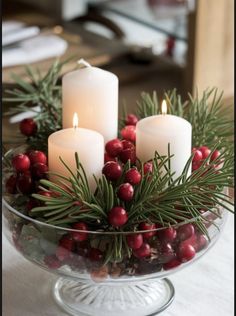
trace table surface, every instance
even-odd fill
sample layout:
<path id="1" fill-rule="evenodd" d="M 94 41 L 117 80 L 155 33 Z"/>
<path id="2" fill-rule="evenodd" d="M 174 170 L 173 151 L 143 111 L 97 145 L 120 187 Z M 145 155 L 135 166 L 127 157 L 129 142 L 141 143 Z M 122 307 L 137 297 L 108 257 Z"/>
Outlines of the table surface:
<path id="1" fill-rule="evenodd" d="M 194 264 L 179 272 L 170 277 L 175 287 L 176 293 L 175 299 L 171 306 L 160 315 L 165 316 L 230 316 L 234 314 L 233 296 L 234 290 L 234 263 L 233 248 L 234 224 L 233 215 L 229 214 L 224 230 L 220 238 L 216 244 L 204 257 Z M 3 316 L 65 316 L 67 315 L 58 308 L 52 297 L 52 286 L 56 279 L 56 277 L 25 260 L 16 252 L 3 235 Z"/>

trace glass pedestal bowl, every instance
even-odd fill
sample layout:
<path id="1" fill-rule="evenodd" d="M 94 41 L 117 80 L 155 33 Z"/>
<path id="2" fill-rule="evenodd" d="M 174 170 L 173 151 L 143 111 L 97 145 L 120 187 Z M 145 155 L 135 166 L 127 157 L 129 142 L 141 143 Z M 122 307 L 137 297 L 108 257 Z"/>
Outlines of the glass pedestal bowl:
<path id="1" fill-rule="evenodd" d="M 166 277 L 171 274 L 180 270 L 196 261 L 206 253 L 215 243 L 220 235 L 226 218 L 226 211 L 218 208 L 219 216 L 205 212 L 206 221 L 205 226 L 210 237 L 210 242 L 197 228 L 194 224 L 178 224 L 174 229 L 177 234 L 173 235 L 173 228 L 153 230 L 149 232 L 148 247 L 142 247 L 132 253 L 127 247 L 127 237 L 130 233 L 113 232 L 81 231 L 50 225 L 33 219 L 17 211 L 4 198 L 3 203 L 3 221 L 4 233 L 9 241 L 24 257 L 42 268 L 60 276 L 53 289 L 55 301 L 70 315 L 117 316 L 137 316 L 156 315 L 169 306 L 174 299 L 174 288 L 172 284 Z M 194 233 L 189 232 L 189 226 L 194 229 Z M 145 251 L 149 251 L 149 256 L 145 256 Z M 73 243 L 71 236 L 74 236 Z"/>

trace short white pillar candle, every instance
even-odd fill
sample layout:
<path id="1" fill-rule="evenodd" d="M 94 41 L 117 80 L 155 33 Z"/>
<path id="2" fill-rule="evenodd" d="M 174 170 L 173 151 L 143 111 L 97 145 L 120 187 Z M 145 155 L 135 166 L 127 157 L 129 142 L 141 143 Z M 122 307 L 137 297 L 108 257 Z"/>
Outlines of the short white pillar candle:
<path id="1" fill-rule="evenodd" d="M 171 159 L 171 172 L 176 172 L 172 179 L 175 179 L 180 176 L 187 162 L 191 155 L 192 131 L 192 127 L 190 123 L 184 119 L 173 115 L 165 114 L 165 108 L 163 114 L 151 116 L 143 119 L 138 122 L 136 126 L 136 156 L 143 162 L 153 159 L 156 151 L 163 156 L 168 156 L 168 144 L 170 144 L 170 155 L 174 155 Z M 191 172 L 191 165 L 188 172 L 189 176 Z M 163 108 L 167 105 L 164 101 Z"/>
<path id="2" fill-rule="evenodd" d="M 70 175 L 69 171 L 65 167 L 60 160 L 59 157 L 61 157 L 65 163 L 69 166 L 74 173 L 76 173 L 75 151 L 78 153 L 79 159 L 85 170 L 91 190 L 95 190 L 96 184 L 93 175 L 100 178 L 104 162 L 104 139 L 102 135 L 95 131 L 87 129 L 75 127 L 61 130 L 54 133 L 49 136 L 48 141 L 48 156 L 49 172 L 57 173 L 58 174 L 69 177 Z M 50 180 L 52 181 L 57 180 L 57 177 L 50 175 Z"/>

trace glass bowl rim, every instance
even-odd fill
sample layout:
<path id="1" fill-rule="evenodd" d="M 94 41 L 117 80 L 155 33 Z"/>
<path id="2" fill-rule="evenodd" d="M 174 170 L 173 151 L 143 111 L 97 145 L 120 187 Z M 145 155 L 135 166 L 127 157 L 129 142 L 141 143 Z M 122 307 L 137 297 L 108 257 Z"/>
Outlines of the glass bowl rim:
<path id="1" fill-rule="evenodd" d="M 195 222 L 196 219 L 200 217 L 208 217 L 206 216 L 212 214 L 212 212 L 208 211 L 200 215 L 190 219 L 186 221 L 182 221 L 176 224 L 170 225 L 165 227 L 161 227 L 153 229 L 146 230 L 128 231 L 103 231 L 99 230 L 95 231 L 85 230 L 81 230 L 59 226 L 54 225 L 40 221 L 36 219 L 30 217 L 18 211 L 14 208 L 2 197 L 2 200 L 3 204 L 7 209 L 7 210 L 24 219 L 36 225 L 41 225 L 47 227 L 51 229 L 55 229 L 70 232 L 85 233 L 97 235 L 124 235 L 141 234 L 149 232 L 157 232 L 163 230 L 167 228 L 177 228 L 182 226 L 186 224 Z"/>

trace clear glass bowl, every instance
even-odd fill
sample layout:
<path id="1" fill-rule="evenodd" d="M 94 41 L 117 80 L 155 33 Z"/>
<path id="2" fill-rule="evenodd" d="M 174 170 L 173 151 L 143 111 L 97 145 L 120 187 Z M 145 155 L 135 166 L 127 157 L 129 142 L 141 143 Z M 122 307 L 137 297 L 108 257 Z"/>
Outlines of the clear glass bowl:
<path id="1" fill-rule="evenodd" d="M 205 254 L 215 243 L 219 237 L 225 222 L 227 212 L 219 207 L 214 210 L 218 215 L 208 212 L 204 212 L 205 224 L 210 240 L 200 231 L 194 223 L 183 223 L 167 228 L 136 232 L 110 232 L 77 230 L 55 226 L 34 219 L 11 206 L 15 196 L 6 194 L 3 198 L 3 230 L 6 237 L 15 249 L 31 262 L 59 276 L 53 290 L 56 302 L 68 313 L 72 315 L 111 316 L 137 316 L 156 315 L 170 305 L 174 297 L 174 288 L 172 284 L 166 277 L 171 274 L 176 272 L 193 263 Z M 128 239 L 135 234 L 141 234 L 143 238 L 150 246 L 132 250 L 128 246 Z M 14 153 L 23 151 L 26 147 L 21 145 Z M 3 180 L 8 176 L 6 167 L 3 176 Z"/>
<path id="2" fill-rule="evenodd" d="M 134 255 L 129 258 L 125 256 L 120 259 L 109 260 L 109 264 L 103 264 L 108 249 L 113 246 L 116 238 L 120 239 L 122 244 L 121 250 L 124 246 L 124 241 L 129 233 L 118 233 L 81 231 L 49 225 L 31 218 L 20 213 L 3 200 L 3 229 L 8 240 L 25 258 L 43 268 L 60 276 L 54 287 L 54 296 L 57 302 L 69 313 L 73 315 L 92 315 L 101 316 L 132 315 L 153 315 L 165 309 L 172 301 L 174 297 L 174 287 L 165 277 L 180 270 L 199 259 L 214 245 L 220 234 L 226 218 L 226 212 L 221 210 L 220 217 L 212 218 L 212 214 L 206 214 L 206 224 L 210 238 L 210 243 L 206 237 L 195 229 L 196 234 L 192 235 L 192 244 L 196 252 L 195 256 L 189 261 L 180 263 L 178 258 L 180 251 L 180 243 L 190 243 L 189 238 L 183 242 L 183 224 L 178 224 L 176 237 L 169 248 L 163 238 L 163 228 L 150 231 L 154 236 L 149 241 L 151 248 L 151 257 L 141 258 Z M 87 240 L 69 242 L 74 234 L 78 234 L 78 238 Z"/>

